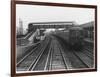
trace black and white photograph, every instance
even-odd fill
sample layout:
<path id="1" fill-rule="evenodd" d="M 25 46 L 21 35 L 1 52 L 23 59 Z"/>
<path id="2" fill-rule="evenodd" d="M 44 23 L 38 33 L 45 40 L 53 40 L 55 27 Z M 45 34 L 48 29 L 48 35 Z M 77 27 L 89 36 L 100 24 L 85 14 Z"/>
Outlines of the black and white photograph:
<path id="1" fill-rule="evenodd" d="M 66 7 L 54 6 L 34 5 L 20 4 L 16 4 L 16 53 L 15 51 L 16 57 L 15 56 L 16 60 L 16 71 L 17 73 L 24 72 L 43 72 L 62 71 L 81 70 L 91 69 L 95 69 L 95 24 L 95 10 L 94 8 L 74 7 Z"/>

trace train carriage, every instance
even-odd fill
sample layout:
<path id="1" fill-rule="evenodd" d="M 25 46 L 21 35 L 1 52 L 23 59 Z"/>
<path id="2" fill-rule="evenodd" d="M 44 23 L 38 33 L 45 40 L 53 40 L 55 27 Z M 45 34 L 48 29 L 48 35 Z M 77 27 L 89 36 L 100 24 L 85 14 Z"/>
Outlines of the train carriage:
<path id="1" fill-rule="evenodd" d="M 69 43 L 71 48 L 78 49 L 78 50 L 82 48 L 83 42 L 83 29 L 80 27 L 73 27 L 69 29 Z"/>
<path id="2" fill-rule="evenodd" d="M 44 34 L 45 30 L 46 29 L 37 29 L 37 34 L 35 38 L 34 39 L 35 44 L 36 42 L 41 41 L 45 39 L 45 32 Z"/>

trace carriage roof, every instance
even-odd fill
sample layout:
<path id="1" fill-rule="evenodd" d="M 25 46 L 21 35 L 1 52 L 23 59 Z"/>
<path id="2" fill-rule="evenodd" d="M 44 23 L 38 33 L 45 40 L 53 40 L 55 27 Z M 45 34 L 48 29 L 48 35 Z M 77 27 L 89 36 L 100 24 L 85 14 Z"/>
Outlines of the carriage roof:
<path id="1" fill-rule="evenodd" d="M 74 27 L 70 28 L 70 30 L 82 30 L 82 28 L 80 27 Z"/>

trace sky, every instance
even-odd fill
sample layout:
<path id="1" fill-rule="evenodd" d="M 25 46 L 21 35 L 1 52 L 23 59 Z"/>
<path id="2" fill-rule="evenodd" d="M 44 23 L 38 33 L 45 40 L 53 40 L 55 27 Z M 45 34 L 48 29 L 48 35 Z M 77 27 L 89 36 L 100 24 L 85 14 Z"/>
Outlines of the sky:
<path id="1" fill-rule="evenodd" d="M 85 8 L 65 7 L 52 6 L 48 6 L 32 5 L 27 5 L 17 4 L 16 7 L 16 25 L 18 28 L 19 24 L 19 18 L 23 21 L 23 25 L 24 29 L 27 29 L 28 24 L 32 22 L 34 23 L 35 22 L 64 22 L 73 21 L 77 23 L 78 24 L 82 24 L 92 21 L 94 21 L 94 14 L 95 16 L 94 12 L 95 13 L 94 9 Z"/>

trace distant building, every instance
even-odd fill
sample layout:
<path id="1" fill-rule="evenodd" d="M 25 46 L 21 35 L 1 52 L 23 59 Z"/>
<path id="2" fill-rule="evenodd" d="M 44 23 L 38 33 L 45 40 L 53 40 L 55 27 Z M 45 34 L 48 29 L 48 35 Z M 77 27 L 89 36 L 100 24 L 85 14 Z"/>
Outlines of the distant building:
<path id="1" fill-rule="evenodd" d="M 23 22 L 19 17 L 19 27 L 18 31 L 19 35 L 23 35 Z"/>
<path id="2" fill-rule="evenodd" d="M 19 28 L 20 27 L 16 26 L 16 34 L 19 35 Z"/>

